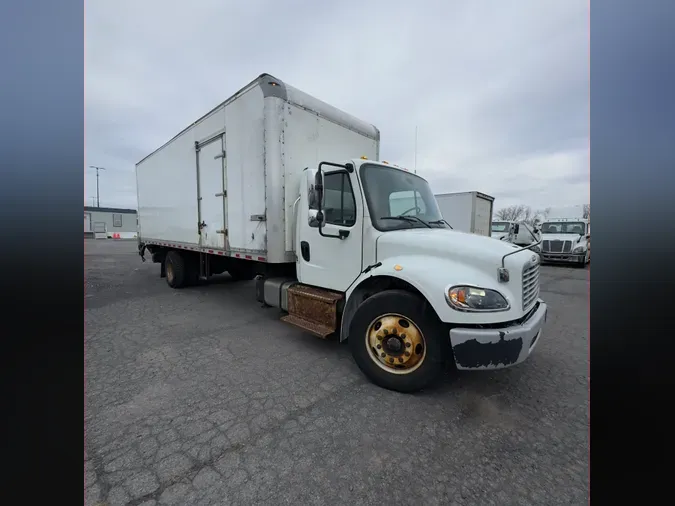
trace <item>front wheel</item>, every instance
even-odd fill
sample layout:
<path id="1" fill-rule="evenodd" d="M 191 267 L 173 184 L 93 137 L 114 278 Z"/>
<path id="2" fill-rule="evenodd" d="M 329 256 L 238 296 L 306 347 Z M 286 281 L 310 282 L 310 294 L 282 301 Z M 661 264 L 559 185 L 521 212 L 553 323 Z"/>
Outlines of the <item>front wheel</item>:
<path id="1" fill-rule="evenodd" d="M 358 309 L 351 323 L 349 333 L 349 345 L 355 361 L 363 373 L 374 383 L 381 387 L 396 391 L 408 393 L 418 391 L 432 383 L 442 371 L 448 348 L 448 344 L 436 315 L 420 297 L 409 292 L 401 290 L 389 290 L 377 294 L 367 299 Z"/>

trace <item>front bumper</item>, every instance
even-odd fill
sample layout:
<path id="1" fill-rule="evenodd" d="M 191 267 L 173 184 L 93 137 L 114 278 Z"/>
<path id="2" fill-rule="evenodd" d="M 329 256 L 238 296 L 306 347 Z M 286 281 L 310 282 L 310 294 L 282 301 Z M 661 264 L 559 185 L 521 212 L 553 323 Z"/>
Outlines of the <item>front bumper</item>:
<path id="1" fill-rule="evenodd" d="M 483 329 L 479 328 L 455 328 L 450 330 L 450 339 L 454 357 L 457 368 L 461 370 L 489 370 L 505 368 L 521 363 L 530 355 L 540 338 L 547 315 L 547 306 L 542 300 L 538 300 L 536 308 L 527 319 L 516 325 L 500 328 Z"/>
<path id="2" fill-rule="evenodd" d="M 540 252 L 540 256 L 543 261 L 547 262 L 574 263 L 580 263 L 584 261 L 587 252 L 579 253 L 562 253 Z"/>

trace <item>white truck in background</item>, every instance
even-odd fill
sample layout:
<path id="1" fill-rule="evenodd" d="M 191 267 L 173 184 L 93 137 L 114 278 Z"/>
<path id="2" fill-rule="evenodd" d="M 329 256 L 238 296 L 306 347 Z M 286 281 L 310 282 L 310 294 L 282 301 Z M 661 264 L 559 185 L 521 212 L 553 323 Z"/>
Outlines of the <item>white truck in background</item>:
<path id="1" fill-rule="evenodd" d="M 254 300 L 281 310 L 281 320 L 322 338 L 333 336 L 348 342 L 356 364 L 371 381 L 383 387 L 404 392 L 419 390 L 438 377 L 446 358 L 452 357 L 458 369 L 498 369 L 523 362 L 535 348 L 546 320 L 547 306 L 539 297 L 539 257 L 531 251 L 484 237 L 451 230 L 445 223 L 427 180 L 403 169 L 379 162 L 380 130 L 302 92 L 264 73 L 137 164 L 139 254 L 144 261 L 147 250 L 171 289 L 185 287 L 226 271 L 236 280 L 256 279 Z M 413 196 L 417 203 L 402 210 L 400 201 Z"/>
<path id="2" fill-rule="evenodd" d="M 541 235 L 542 241 L 540 254 L 542 262 L 574 264 L 578 266 L 583 267 L 590 263 L 590 218 L 562 216 L 564 217 L 549 217 L 541 224 Z"/>
<path id="3" fill-rule="evenodd" d="M 524 222 L 503 220 L 491 222 L 491 236 L 496 239 L 514 244 L 518 246 L 532 246 L 532 251 L 540 252 L 540 246 L 536 244 L 541 241 L 541 234 L 538 226 L 531 226 Z"/>
<path id="4" fill-rule="evenodd" d="M 469 233 L 490 237 L 494 198 L 486 194 L 475 191 L 464 192 L 437 194 L 435 197 L 442 215 L 446 221 L 454 230 Z"/>

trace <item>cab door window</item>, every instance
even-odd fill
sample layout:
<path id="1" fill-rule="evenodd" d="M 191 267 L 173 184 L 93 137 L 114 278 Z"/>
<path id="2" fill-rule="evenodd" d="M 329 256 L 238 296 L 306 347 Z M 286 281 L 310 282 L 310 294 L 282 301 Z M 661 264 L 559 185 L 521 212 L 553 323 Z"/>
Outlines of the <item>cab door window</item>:
<path id="1" fill-rule="evenodd" d="M 325 218 L 325 223 L 334 225 L 350 227 L 354 225 L 356 221 L 356 203 L 352 186 L 348 174 L 340 171 L 325 174 L 323 179 L 324 191 L 324 200 L 322 208 Z"/>

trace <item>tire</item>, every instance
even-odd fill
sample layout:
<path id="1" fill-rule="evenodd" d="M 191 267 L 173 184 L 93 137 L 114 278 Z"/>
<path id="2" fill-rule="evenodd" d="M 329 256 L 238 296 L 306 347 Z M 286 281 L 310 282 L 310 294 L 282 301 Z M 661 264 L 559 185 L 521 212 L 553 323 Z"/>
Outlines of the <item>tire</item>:
<path id="1" fill-rule="evenodd" d="M 387 389 L 405 393 L 412 393 L 420 390 L 434 382 L 443 370 L 449 348 L 448 340 L 436 315 L 424 300 L 412 293 L 402 290 L 388 290 L 370 297 L 359 307 L 350 324 L 348 341 L 353 358 L 360 369 L 374 384 Z M 420 342 L 415 336 L 421 334 L 423 346 L 421 353 L 418 346 Z M 392 339 L 381 340 L 387 335 L 397 338 L 398 344 Z M 401 326 L 401 320 L 408 322 L 408 327 Z M 384 363 L 395 359 L 394 365 Z M 406 335 L 405 328 L 413 328 Z M 410 354 L 404 357 L 401 353 Z M 393 329 L 390 333 L 387 328 Z M 386 357 L 382 358 L 384 352 Z"/>
<path id="2" fill-rule="evenodd" d="M 184 287 L 187 279 L 187 276 L 185 262 L 182 256 L 177 251 L 171 251 L 167 253 L 165 261 L 165 270 L 167 283 L 171 288 L 178 289 Z"/>

